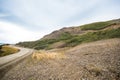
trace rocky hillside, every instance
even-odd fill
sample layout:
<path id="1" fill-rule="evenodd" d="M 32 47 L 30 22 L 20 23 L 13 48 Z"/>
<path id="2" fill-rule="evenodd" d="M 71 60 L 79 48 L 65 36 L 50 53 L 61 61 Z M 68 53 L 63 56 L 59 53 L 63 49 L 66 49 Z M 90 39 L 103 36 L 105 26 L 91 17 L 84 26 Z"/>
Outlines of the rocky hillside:
<path id="1" fill-rule="evenodd" d="M 47 54 L 49 53 L 47 53 L 42 55 L 42 53 L 38 53 L 38 56 L 36 57 L 29 56 L 23 61 L 19 63 L 7 72 L 2 76 L 1 80 L 120 80 L 120 39 L 114 38 L 115 39 L 102 40 L 94 42 L 82 44 L 70 49 L 64 50 L 59 49 L 61 50 L 59 51 L 64 51 L 64 58 L 58 58 L 62 56 L 56 54 L 56 57 L 54 57 L 53 53 Z M 53 50 L 54 52 L 56 51 L 57 53 L 57 50 Z M 43 55 L 46 55 L 46 57 L 44 56 L 43 58 Z M 36 52 L 35 56 L 37 54 Z M 51 57 L 50 55 L 51 54 Z M 49 56 L 49 59 L 48 57 Z M 43 59 L 40 59 L 41 58 Z"/>
<path id="2" fill-rule="evenodd" d="M 49 49 L 58 48 L 69 47 L 73 47 L 83 43 L 91 42 L 100 40 L 105 39 L 116 38 L 120 38 L 120 19 L 115 19 L 117 20 L 113 20 L 102 22 L 97 22 L 83 25 L 74 27 L 63 28 L 59 30 L 57 30 L 55 31 L 50 34 L 46 35 L 41 39 L 36 41 L 28 42 L 21 42 L 16 45 L 32 48 L 37 49 L 39 50 L 40 49 Z"/>

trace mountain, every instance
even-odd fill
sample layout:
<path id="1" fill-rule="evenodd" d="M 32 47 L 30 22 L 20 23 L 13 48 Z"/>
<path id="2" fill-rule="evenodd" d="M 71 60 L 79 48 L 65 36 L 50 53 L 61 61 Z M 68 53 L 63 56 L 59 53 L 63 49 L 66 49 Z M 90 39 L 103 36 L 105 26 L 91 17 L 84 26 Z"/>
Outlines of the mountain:
<path id="1" fill-rule="evenodd" d="M 45 36 L 39 40 L 28 42 L 22 42 L 17 44 L 17 45 L 31 48 L 39 49 L 33 51 L 33 54 L 28 56 L 23 60 L 14 65 L 17 65 L 10 68 L 13 68 L 11 69 L 7 72 L 5 71 L 9 69 L 6 67 L 2 72 L 4 76 L 0 76 L 1 80 L 9 80 L 9 79 L 13 80 L 13 78 L 16 80 L 25 80 L 23 79 L 32 80 L 40 79 L 43 80 L 120 80 L 120 19 L 115 19 L 117 20 L 111 20 L 109 21 L 92 23 L 84 25 L 73 27 L 63 28 L 59 30 L 52 32 L 52 33 Z M 39 50 L 40 49 L 51 49 L 49 50 Z"/>
<path id="2" fill-rule="evenodd" d="M 37 49 L 39 50 L 40 49 L 51 49 L 56 48 L 71 47 L 77 46 L 77 45 L 85 43 L 90 42 L 96 41 L 104 39 L 119 38 L 120 38 L 120 19 L 114 19 L 116 20 L 112 20 L 101 22 L 97 22 L 83 25 L 79 26 L 70 27 L 66 27 L 59 30 L 57 30 L 49 34 L 44 36 L 44 37 L 39 40 L 27 42 L 21 42 L 16 45 L 32 48 Z"/>

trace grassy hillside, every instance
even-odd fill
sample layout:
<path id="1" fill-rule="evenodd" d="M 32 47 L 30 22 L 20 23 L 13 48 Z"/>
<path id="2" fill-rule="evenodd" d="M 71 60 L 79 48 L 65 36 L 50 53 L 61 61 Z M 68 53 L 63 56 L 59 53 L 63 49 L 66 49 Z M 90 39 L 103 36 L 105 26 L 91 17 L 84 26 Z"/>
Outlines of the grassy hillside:
<path id="1" fill-rule="evenodd" d="M 0 57 L 4 56 L 15 53 L 19 51 L 19 49 L 8 46 L 0 46 Z"/>
<path id="2" fill-rule="evenodd" d="M 55 39 L 50 39 L 40 40 L 32 42 L 23 42 L 16 44 L 18 45 L 31 48 L 38 49 L 48 49 L 51 44 L 61 41 L 66 41 L 64 40 L 71 39 L 73 37 L 70 33 L 64 32 L 66 33 L 62 33 L 59 38 Z"/>
<path id="3" fill-rule="evenodd" d="M 6 73 L 4 74 L 6 75 L 2 76 L 2 80 L 43 80 L 120 80 L 120 39 L 110 39 L 106 40 L 102 40 L 85 44 L 80 45 L 73 48 L 65 49 L 61 48 L 63 49 L 45 50 L 40 50 L 36 52 L 36 51 L 30 56 L 27 57 L 7 72 L 6 72 L 6 68 L 5 71 Z M 63 53 L 60 52 L 63 51 Z"/>
<path id="4" fill-rule="evenodd" d="M 116 29 L 110 29 L 102 31 L 93 32 L 89 32 L 85 34 L 79 36 L 75 36 L 70 39 L 66 41 L 67 46 L 75 46 L 81 43 L 91 42 L 104 39 L 116 38 L 120 38 L 120 28 Z"/>
<path id="5" fill-rule="evenodd" d="M 97 23 L 93 23 L 81 26 L 79 27 L 83 30 L 98 30 L 103 29 L 107 27 L 109 27 L 109 25 L 113 24 L 109 22 L 95 22 Z"/>
<path id="6" fill-rule="evenodd" d="M 89 24 L 81 26 L 70 28 L 64 28 L 60 30 L 54 32 L 46 36 L 54 36 L 48 39 L 47 38 L 31 42 L 26 42 L 18 43 L 18 45 L 31 48 L 38 49 L 38 50 L 41 49 L 48 49 L 57 48 L 52 45 L 54 45 L 54 44 L 59 42 L 58 46 L 61 45 L 62 43 L 62 47 L 70 47 L 78 45 L 82 43 L 91 42 L 100 40 L 104 39 L 119 38 L 120 38 L 120 25 L 119 21 L 115 20 L 116 21 L 112 20 L 114 21 L 98 22 Z M 77 31 L 77 35 L 76 33 Z M 58 48 L 60 47 L 56 47 Z"/>
<path id="7" fill-rule="evenodd" d="M 113 20 L 102 22 L 97 22 L 89 24 L 87 24 L 80 26 L 81 30 L 100 30 L 108 27 L 111 26 L 115 25 L 120 24 L 120 19 L 115 19 L 117 20 Z"/>

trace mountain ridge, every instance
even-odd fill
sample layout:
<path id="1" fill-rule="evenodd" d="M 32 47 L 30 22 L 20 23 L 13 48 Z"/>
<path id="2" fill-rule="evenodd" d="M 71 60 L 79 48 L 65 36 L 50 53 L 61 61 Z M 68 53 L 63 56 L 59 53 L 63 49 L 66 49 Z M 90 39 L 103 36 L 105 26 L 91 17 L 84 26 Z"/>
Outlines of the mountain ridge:
<path id="1" fill-rule="evenodd" d="M 32 48 L 37 49 L 48 49 L 57 48 L 68 47 L 72 47 L 78 45 L 82 43 L 95 41 L 103 39 L 118 38 L 120 37 L 120 19 L 113 19 L 115 20 L 111 20 L 102 22 L 97 22 L 83 25 L 79 26 L 71 27 L 65 27 L 59 30 L 54 31 L 51 33 L 38 40 L 29 42 L 21 42 L 16 45 Z"/>

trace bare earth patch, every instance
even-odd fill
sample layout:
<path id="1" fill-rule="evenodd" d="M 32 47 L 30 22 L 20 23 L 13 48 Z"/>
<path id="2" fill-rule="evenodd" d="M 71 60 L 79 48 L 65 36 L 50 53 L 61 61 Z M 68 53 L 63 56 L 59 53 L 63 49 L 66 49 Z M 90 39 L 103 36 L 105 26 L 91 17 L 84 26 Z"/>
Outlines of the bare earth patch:
<path id="1" fill-rule="evenodd" d="M 85 44 L 82 44 L 76 47 L 72 48 L 68 50 L 63 51 L 66 58 L 56 58 L 57 55 L 57 57 L 61 56 L 59 52 L 58 51 L 58 55 L 56 52 L 50 53 L 46 51 L 43 51 L 43 53 L 41 53 L 42 51 L 35 53 L 31 56 L 27 58 L 16 66 L 7 72 L 1 80 L 120 80 L 120 39 L 109 39 L 107 40 L 103 40 Z M 37 60 L 36 57 L 40 58 L 40 60 Z"/>

